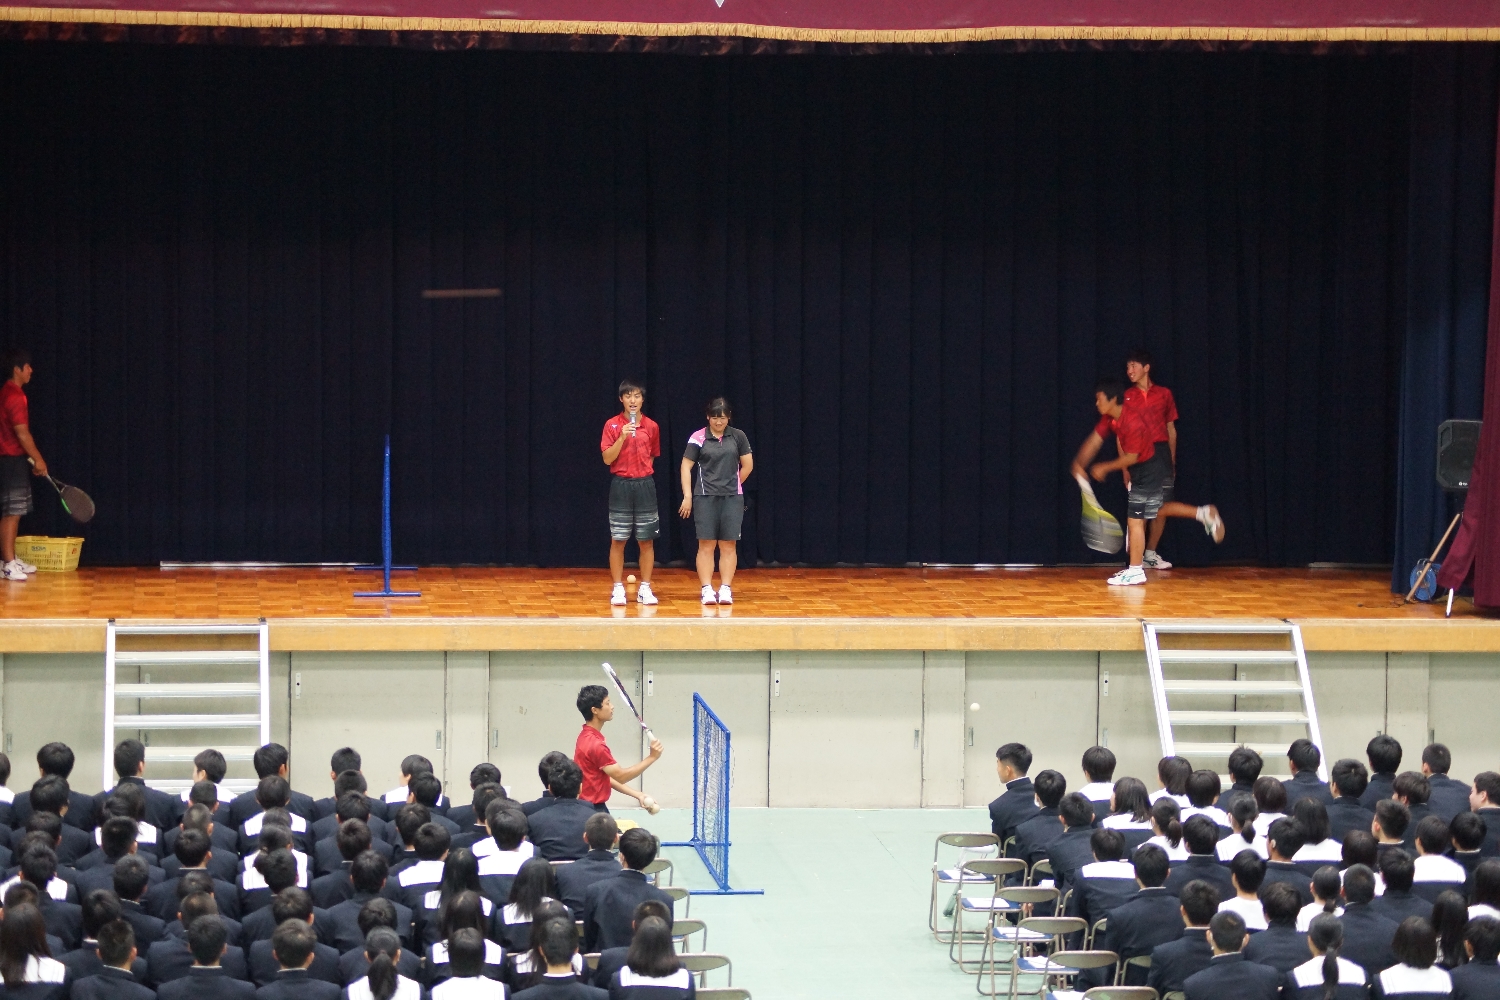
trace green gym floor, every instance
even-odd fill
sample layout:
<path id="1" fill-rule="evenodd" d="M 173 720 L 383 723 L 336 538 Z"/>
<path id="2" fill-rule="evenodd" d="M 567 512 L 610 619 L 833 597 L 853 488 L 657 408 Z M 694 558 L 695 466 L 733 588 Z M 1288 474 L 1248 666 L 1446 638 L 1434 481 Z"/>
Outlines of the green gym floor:
<path id="1" fill-rule="evenodd" d="M 943 831 L 988 831 L 988 815 L 983 809 L 761 809 L 734 809 L 731 820 L 730 887 L 765 889 L 765 896 L 692 897 L 690 915 L 708 924 L 708 951 L 727 954 L 733 961 L 733 985 L 750 990 L 755 1000 L 808 1000 L 834 998 L 920 997 L 940 1000 L 974 996 L 974 978 L 959 973 L 926 929 L 933 841 Z M 643 824 L 664 841 L 686 840 L 692 828 L 689 810 L 665 810 L 653 818 L 636 809 L 616 814 Z M 673 861 L 675 884 L 696 888 L 714 888 L 694 850 L 668 847 L 664 854 Z M 729 985 L 722 972 L 709 973 L 708 987 Z"/>

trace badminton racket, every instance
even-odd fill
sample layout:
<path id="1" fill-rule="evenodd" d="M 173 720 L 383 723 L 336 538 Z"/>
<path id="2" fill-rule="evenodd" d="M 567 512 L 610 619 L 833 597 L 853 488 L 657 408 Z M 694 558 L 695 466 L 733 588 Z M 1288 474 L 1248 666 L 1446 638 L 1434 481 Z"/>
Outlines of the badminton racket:
<path id="1" fill-rule="evenodd" d="M 1076 476 L 1081 491 L 1082 505 L 1080 527 L 1083 540 L 1088 548 L 1106 554 L 1116 554 L 1124 547 L 1124 533 L 1117 519 L 1100 505 L 1088 480 L 1082 476 Z"/>
<path id="2" fill-rule="evenodd" d="M 618 675 L 608 662 L 604 662 L 602 666 L 605 673 L 608 677 L 619 695 L 638 721 L 647 738 L 648 742 L 653 742 L 657 739 L 645 722 L 640 712 L 637 708 Z"/>
<path id="3" fill-rule="evenodd" d="M 66 484 L 56 480 L 49 474 L 42 475 L 58 492 L 63 509 L 78 523 L 87 523 L 95 516 L 95 504 L 85 491 L 77 487 Z M 36 461 L 28 457 L 28 463 L 34 466 Z"/>

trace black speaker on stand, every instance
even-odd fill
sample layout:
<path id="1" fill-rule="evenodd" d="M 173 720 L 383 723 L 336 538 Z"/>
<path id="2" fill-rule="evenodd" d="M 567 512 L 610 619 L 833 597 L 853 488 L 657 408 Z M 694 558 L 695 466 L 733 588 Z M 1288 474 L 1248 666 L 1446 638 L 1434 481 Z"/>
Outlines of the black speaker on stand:
<path id="1" fill-rule="evenodd" d="M 1445 492 L 1466 496 L 1477 452 L 1481 420 L 1447 420 L 1438 427 L 1436 458 L 1436 481 Z M 1412 584 L 1404 600 L 1409 602 L 1421 592 L 1425 601 L 1435 595 L 1435 574 L 1441 564 L 1436 562 L 1438 556 L 1461 521 L 1463 511 L 1459 510 L 1429 557 L 1418 561 L 1411 574 Z M 1430 576 L 1434 578 L 1434 586 L 1424 591 L 1423 586 Z M 1451 614 L 1453 591 L 1449 590 L 1447 612 Z"/>

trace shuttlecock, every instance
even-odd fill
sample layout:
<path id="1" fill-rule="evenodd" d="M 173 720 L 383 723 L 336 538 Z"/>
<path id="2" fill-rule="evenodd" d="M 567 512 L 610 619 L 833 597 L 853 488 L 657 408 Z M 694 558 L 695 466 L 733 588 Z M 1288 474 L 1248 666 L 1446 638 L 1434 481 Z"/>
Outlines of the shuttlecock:
<path id="1" fill-rule="evenodd" d="M 636 576 L 632 574 L 626 577 L 626 582 L 630 584 L 635 584 L 637 581 Z"/>

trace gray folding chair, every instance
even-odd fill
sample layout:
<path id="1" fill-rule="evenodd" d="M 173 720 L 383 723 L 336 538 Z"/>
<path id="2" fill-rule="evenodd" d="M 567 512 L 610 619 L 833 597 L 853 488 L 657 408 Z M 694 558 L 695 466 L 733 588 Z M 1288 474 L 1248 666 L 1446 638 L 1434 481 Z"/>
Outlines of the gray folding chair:
<path id="1" fill-rule="evenodd" d="M 684 918 L 680 918 L 673 921 L 671 931 L 674 942 L 678 943 L 680 951 L 687 952 L 687 940 L 691 935 L 701 933 L 700 946 L 700 952 L 706 952 L 706 924 L 703 920 Z"/>
<path id="2" fill-rule="evenodd" d="M 1182 991 L 1168 991 L 1162 999 L 1163 1000 L 1185 1000 L 1185 993 Z"/>
<path id="3" fill-rule="evenodd" d="M 660 873 L 667 872 L 667 885 L 673 884 L 673 864 L 669 859 L 658 857 L 645 867 L 642 871 L 654 885 L 661 887 Z"/>
<path id="4" fill-rule="evenodd" d="M 996 924 L 991 933 L 996 943 L 1008 943 L 1013 946 L 1009 964 L 1009 996 L 1018 996 L 1018 967 L 1040 950 L 1043 955 L 1048 948 L 1060 951 L 1066 936 L 1083 932 L 1088 925 L 1081 917 L 1023 917 L 1016 926 Z M 996 962 L 992 960 L 989 966 L 989 991 L 985 991 L 981 985 L 985 978 L 982 972 L 976 981 L 976 992 L 993 998 L 999 994 L 996 988 Z M 1023 995 L 1036 995 L 1045 990 L 1046 982 L 1044 977 L 1033 974 L 1030 981 L 1037 986 Z"/>
<path id="5" fill-rule="evenodd" d="M 669 886 L 659 887 L 674 900 L 674 904 L 681 904 L 682 908 L 681 916 L 686 917 L 690 916 L 691 895 L 688 889 L 684 887 Z M 676 906 L 674 905 L 674 916 L 676 911 Z"/>
<path id="6" fill-rule="evenodd" d="M 980 896 L 961 896 L 963 881 L 959 882 L 958 905 L 954 907 L 951 927 L 947 934 L 950 945 L 950 958 L 963 966 L 962 945 L 964 940 L 982 944 L 987 939 L 993 919 L 987 919 L 983 931 L 965 930 L 963 920 L 966 913 L 980 914 L 990 918 L 995 911 L 1010 911 L 1017 908 L 1000 897 L 1000 891 L 1004 889 L 1006 878 L 1025 872 L 1025 861 L 1020 859 L 998 858 L 997 859 L 965 861 L 958 870 L 961 876 L 977 876 L 988 880 L 990 892 Z M 954 953 L 954 942 L 959 944 L 957 958 Z"/>
<path id="7" fill-rule="evenodd" d="M 1045 880 L 1053 879 L 1053 869 L 1049 859 L 1041 859 L 1034 864 L 1028 874 L 1026 881 L 1026 885 L 1036 885 Z"/>
<path id="8" fill-rule="evenodd" d="M 1016 989 L 1019 979 L 1019 974 L 1027 972 L 1044 977 L 1053 990 L 1061 989 L 1066 981 L 1082 970 L 1111 967 L 1119 961 L 1119 955 L 1113 951 L 1093 950 L 1070 951 L 1066 950 L 1055 950 L 1049 955 L 1033 957 L 1023 962 L 1013 963 L 1012 970 L 1010 1000 L 1016 1000 L 1021 994 Z"/>
<path id="9" fill-rule="evenodd" d="M 702 992 L 707 972 L 722 968 L 726 970 L 726 986 L 732 986 L 732 963 L 727 955 L 707 953 L 687 953 L 677 956 L 682 965 L 690 972 L 699 976 L 698 991 Z"/>
<path id="10" fill-rule="evenodd" d="M 1116 985 L 1123 986 L 1128 968 L 1137 967 L 1149 971 L 1151 964 L 1151 955 L 1147 954 L 1125 959 L 1117 969 Z"/>
<path id="11" fill-rule="evenodd" d="M 1158 994 L 1154 988 L 1147 986 L 1129 986 L 1116 985 L 1091 988 L 1083 994 L 1084 1000 L 1158 1000 Z"/>
<path id="12" fill-rule="evenodd" d="M 987 914 L 984 945 L 977 962 L 964 958 L 964 938 L 959 938 L 950 944 L 950 959 L 958 964 L 963 971 L 972 974 L 982 974 L 987 961 L 992 961 L 997 942 L 994 932 L 1001 916 L 1028 916 L 1027 908 L 1057 900 L 1057 891 L 1052 888 L 998 885 L 994 897 L 988 900 L 981 898 L 964 898 L 959 909 Z"/>
<path id="13" fill-rule="evenodd" d="M 1089 929 L 1085 936 L 1084 943 L 1084 949 L 1092 949 L 1099 933 L 1107 928 L 1107 917 L 1103 917 L 1094 923 Z"/>
<path id="14" fill-rule="evenodd" d="M 974 833 L 954 832 L 940 835 L 935 840 L 932 867 L 932 878 L 929 908 L 929 929 L 939 942 L 948 943 L 948 932 L 939 929 L 936 923 L 938 911 L 937 903 L 939 886 L 952 887 L 954 902 L 966 884 L 990 884 L 992 879 L 976 875 L 966 875 L 959 870 L 966 859 L 964 854 L 981 852 L 998 853 L 999 838 L 992 833 Z M 961 852 L 956 867 L 944 869 L 939 865 L 939 855 L 944 847 L 955 848 Z"/>

